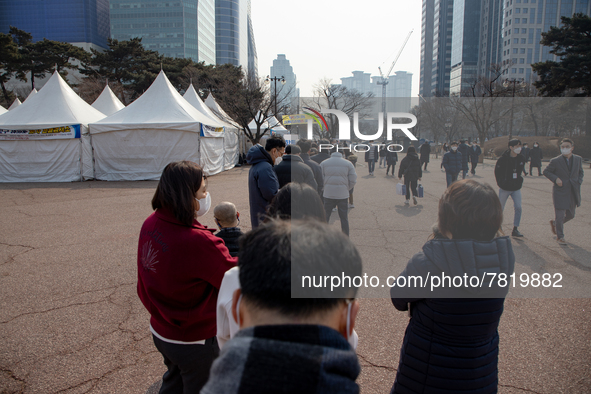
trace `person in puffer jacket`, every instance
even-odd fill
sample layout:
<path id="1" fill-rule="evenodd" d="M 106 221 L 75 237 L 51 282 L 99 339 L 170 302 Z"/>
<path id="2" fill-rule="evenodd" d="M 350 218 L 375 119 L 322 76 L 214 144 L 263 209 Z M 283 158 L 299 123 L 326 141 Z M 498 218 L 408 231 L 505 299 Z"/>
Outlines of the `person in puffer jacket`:
<path id="1" fill-rule="evenodd" d="M 442 160 L 442 165 L 445 170 L 446 174 L 447 187 L 457 180 L 459 174 L 462 169 L 462 154 L 458 150 L 458 143 L 454 141 L 450 143 L 451 149 L 449 152 L 445 153 Z"/>
<path id="2" fill-rule="evenodd" d="M 442 393 L 484 394 L 497 393 L 499 340 L 498 328 L 508 290 L 507 282 L 479 287 L 473 278 L 494 275 L 499 279 L 503 277 L 508 281 L 514 270 L 515 258 L 509 236 L 496 237 L 502 225 L 502 210 L 499 198 L 491 186 L 471 180 L 461 180 L 447 188 L 439 203 L 438 221 L 431 239 L 423 246 L 422 251 L 413 256 L 391 290 L 392 302 L 397 310 L 410 312 L 411 317 L 405 333 L 396 376 L 391 393 L 401 394 L 416 393 Z M 445 278 L 443 284 L 432 291 L 429 287 L 435 277 Z M 455 287 L 458 277 L 462 279 L 462 285 Z M 429 284 L 425 288 L 420 288 L 422 280 Z M 464 275 L 468 278 L 464 286 Z M 403 280 L 407 286 L 402 287 Z"/>
<path id="3" fill-rule="evenodd" d="M 406 199 L 405 204 L 409 206 L 410 200 L 410 194 L 412 190 L 414 206 L 418 204 L 417 199 L 418 195 L 417 188 L 418 181 L 420 181 L 422 177 L 422 173 L 421 162 L 414 147 L 410 146 L 408 148 L 406 157 L 401 161 L 398 176 L 400 180 L 404 175 L 404 183 L 406 187 Z"/>
<path id="4" fill-rule="evenodd" d="M 262 145 L 257 144 L 250 148 L 246 158 L 247 162 L 253 166 L 249 171 L 248 186 L 251 222 L 252 228 L 256 228 L 259 224 L 261 220 L 261 216 L 265 214 L 267 207 L 279 189 L 279 182 L 273 167 L 277 158 L 283 156 L 286 145 L 285 140 L 281 137 L 275 136 L 267 139 L 264 149 Z"/>

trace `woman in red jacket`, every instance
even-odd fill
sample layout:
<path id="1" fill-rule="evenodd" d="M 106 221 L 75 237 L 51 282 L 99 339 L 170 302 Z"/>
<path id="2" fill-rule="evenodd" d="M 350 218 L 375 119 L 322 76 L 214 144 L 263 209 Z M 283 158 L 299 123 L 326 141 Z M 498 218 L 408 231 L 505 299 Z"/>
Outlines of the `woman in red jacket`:
<path id="1" fill-rule="evenodd" d="M 230 255 L 222 240 L 212 234 L 215 230 L 201 225 L 197 218 L 206 214 L 211 204 L 211 198 L 206 189 L 207 183 L 200 165 L 187 161 L 168 163 L 163 172 L 152 201 L 152 208 L 156 211 L 144 221 L 140 234 L 138 249 L 138 295 L 151 316 L 150 327 L 156 347 L 161 353 L 168 371 L 163 375 L 161 393 L 199 392 L 208 379 L 210 366 L 220 352 L 216 339 L 216 302 L 221 282 L 226 271 L 236 265 L 237 260 Z"/>

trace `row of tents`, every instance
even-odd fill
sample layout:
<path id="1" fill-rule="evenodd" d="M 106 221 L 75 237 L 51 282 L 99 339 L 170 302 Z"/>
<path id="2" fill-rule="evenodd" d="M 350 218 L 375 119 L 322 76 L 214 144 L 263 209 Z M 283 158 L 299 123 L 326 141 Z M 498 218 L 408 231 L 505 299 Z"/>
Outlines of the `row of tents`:
<path id="1" fill-rule="evenodd" d="M 108 86 L 93 104 L 89 105 L 72 90 L 56 71 L 48 81 L 36 94 L 32 92 L 24 102 L 8 111 L 0 107 L 0 182 L 66 182 L 92 179 L 105 180 L 157 180 L 165 166 L 172 161 L 189 160 L 199 163 L 208 176 L 235 167 L 239 157 L 239 146 L 245 143 L 243 135 L 211 95 L 203 103 L 192 84 L 183 96 L 179 95 L 162 71 L 143 95 L 126 107 L 117 98 Z"/>

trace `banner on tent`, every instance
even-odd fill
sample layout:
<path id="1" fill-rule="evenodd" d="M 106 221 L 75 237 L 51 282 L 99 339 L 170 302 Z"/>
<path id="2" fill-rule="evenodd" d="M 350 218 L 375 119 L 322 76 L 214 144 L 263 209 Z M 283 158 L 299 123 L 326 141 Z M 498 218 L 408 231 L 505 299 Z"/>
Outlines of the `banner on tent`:
<path id="1" fill-rule="evenodd" d="M 217 128 L 201 124 L 201 131 L 200 136 L 205 137 L 223 137 L 224 127 L 221 127 Z"/>
<path id="2" fill-rule="evenodd" d="M 0 140 L 37 140 L 60 139 L 72 139 L 81 137 L 80 125 L 70 125 L 68 126 L 62 126 L 42 129 L 20 130 L 0 129 Z"/>
<path id="3" fill-rule="evenodd" d="M 283 115 L 283 125 L 305 124 L 306 124 L 308 119 L 312 119 L 312 117 L 308 115 L 304 114 L 296 114 L 292 115 Z"/>
<path id="4" fill-rule="evenodd" d="M 296 134 L 284 134 L 283 136 L 285 140 L 287 145 L 292 145 L 296 144 L 299 139 L 299 136 Z"/>

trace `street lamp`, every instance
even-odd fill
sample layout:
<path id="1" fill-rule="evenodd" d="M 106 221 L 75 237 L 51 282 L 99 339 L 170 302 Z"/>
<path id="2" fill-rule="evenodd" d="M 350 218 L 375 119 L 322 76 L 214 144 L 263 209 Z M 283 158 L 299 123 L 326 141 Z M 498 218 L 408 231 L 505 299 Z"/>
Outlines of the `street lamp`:
<path id="1" fill-rule="evenodd" d="M 514 113 L 514 100 L 516 88 L 517 83 L 521 87 L 525 87 L 526 85 L 525 81 L 522 79 L 516 79 L 514 78 L 510 79 L 508 78 L 504 80 L 503 85 L 507 89 L 511 83 L 512 85 L 512 91 L 511 114 L 510 119 L 509 140 L 513 139 L 512 138 L 513 119 Z"/>
<path id="2" fill-rule="evenodd" d="M 285 76 L 277 77 L 273 77 L 271 78 L 268 74 L 265 80 L 265 83 L 269 84 L 272 80 L 274 83 L 274 113 L 275 111 L 274 115 L 277 116 L 277 82 L 281 82 L 282 85 L 285 85 L 286 81 L 284 77 Z"/>

